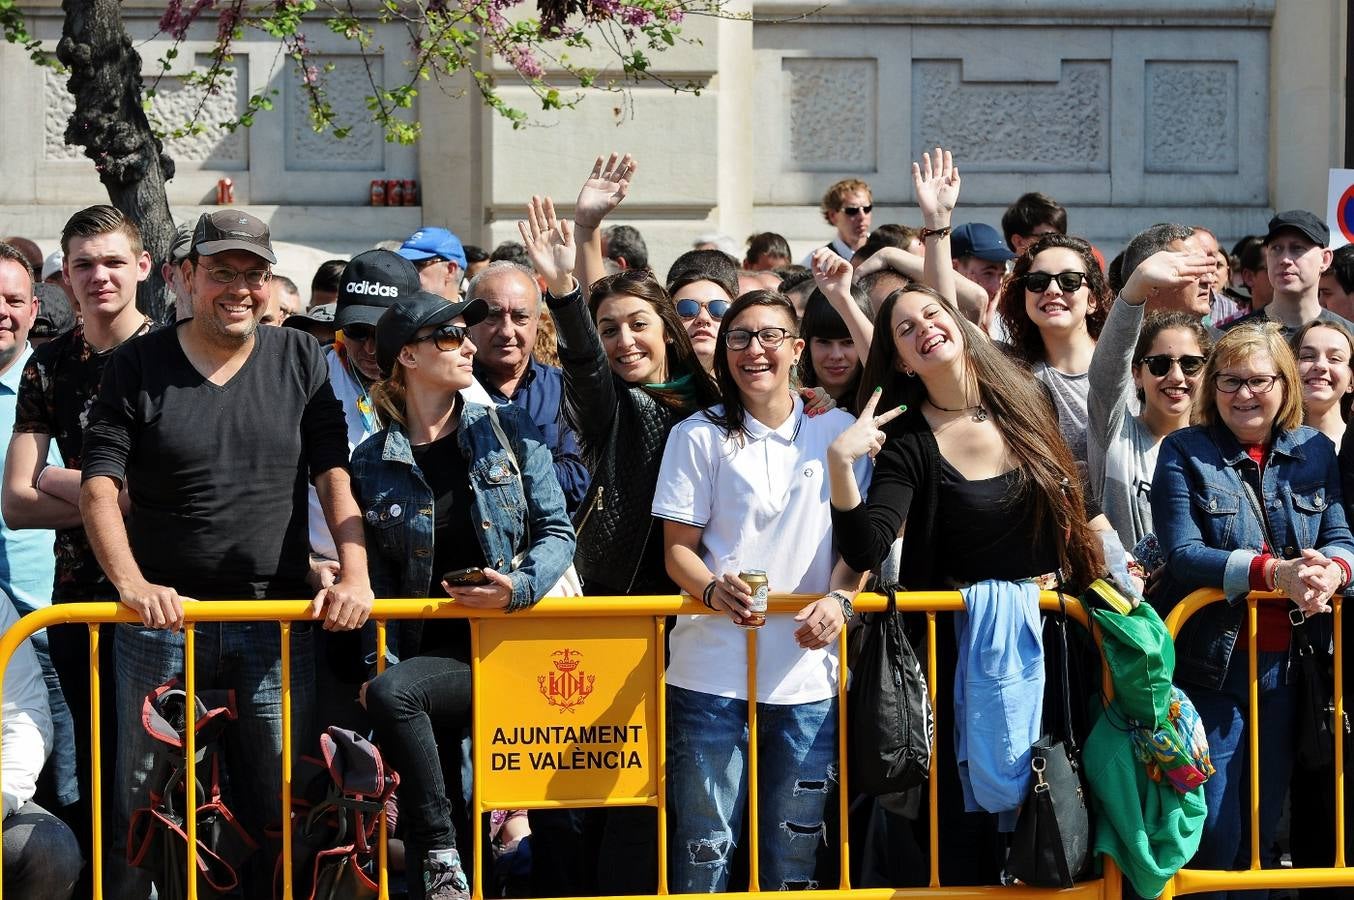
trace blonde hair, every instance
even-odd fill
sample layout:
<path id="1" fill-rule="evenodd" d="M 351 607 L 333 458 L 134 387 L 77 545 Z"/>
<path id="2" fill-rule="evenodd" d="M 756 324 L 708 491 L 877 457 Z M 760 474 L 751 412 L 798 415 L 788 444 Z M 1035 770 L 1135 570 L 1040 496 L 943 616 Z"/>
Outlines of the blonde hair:
<path id="1" fill-rule="evenodd" d="M 380 419 L 386 423 L 395 422 L 403 427 L 407 426 L 406 413 L 406 395 L 407 389 L 404 366 L 397 361 L 390 376 L 373 384 L 370 389 L 370 397 Z"/>
<path id="2" fill-rule="evenodd" d="M 845 198 L 850 194 L 856 192 L 863 192 L 872 199 L 872 192 L 869 186 L 865 181 L 854 178 L 849 178 L 834 183 L 825 193 L 822 199 L 820 210 L 825 221 L 831 224 L 829 214 L 840 210 L 844 204 Z"/>
<path id="3" fill-rule="evenodd" d="M 1266 354 L 1270 356 L 1279 377 L 1277 386 L 1283 388 L 1284 396 L 1273 425 L 1274 431 L 1290 431 L 1303 425 L 1303 410 L 1301 398 L 1301 385 L 1294 356 L 1277 323 L 1239 325 L 1226 332 L 1214 346 L 1203 375 L 1205 389 L 1196 400 L 1194 410 L 1194 423 L 1212 426 L 1220 424 L 1216 396 L 1215 378 L 1221 370 L 1247 361 L 1259 354 Z"/>

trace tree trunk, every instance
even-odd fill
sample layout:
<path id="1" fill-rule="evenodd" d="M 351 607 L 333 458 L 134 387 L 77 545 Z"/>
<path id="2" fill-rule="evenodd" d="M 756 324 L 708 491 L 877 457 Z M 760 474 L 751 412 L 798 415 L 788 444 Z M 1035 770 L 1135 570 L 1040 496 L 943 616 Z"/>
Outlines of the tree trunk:
<path id="1" fill-rule="evenodd" d="M 168 256 L 176 233 L 164 185 L 174 175 L 174 164 L 151 129 L 142 107 L 143 85 L 140 72 L 141 60 L 125 30 L 118 0 L 62 0 L 65 19 L 62 38 L 57 47 L 57 57 L 70 71 L 68 88 L 76 103 L 65 136 L 67 143 L 84 147 L 86 156 L 94 161 L 112 204 L 138 225 L 145 248 L 154 262 L 151 275 L 138 289 L 137 307 L 158 322 L 173 319 L 172 301 L 160 272 L 160 265 Z"/>

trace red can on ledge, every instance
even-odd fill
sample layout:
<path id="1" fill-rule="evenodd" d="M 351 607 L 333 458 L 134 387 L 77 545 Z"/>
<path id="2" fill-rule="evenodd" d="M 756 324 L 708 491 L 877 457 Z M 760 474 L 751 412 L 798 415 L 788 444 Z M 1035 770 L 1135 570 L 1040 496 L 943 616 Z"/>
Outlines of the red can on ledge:
<path id="1" fill-rule="evenodd" d="M 370 188 L 370 206 L 386 206 L 386 189 L 384 180 L 376 179 L 371 181 Z"/>
<path id="2" fill-rule="evenodd" d="M 233 180 L 227 177 L 223 177 L 217 182 L 216 201 L 216 205 L 232 205 L 235 201 Z"/>
<path id="3" fill-rule="evenodd" d="M 417 182 L 413 179 L 406 179 L 402 181 L 403 193 L 403 206 L 417 206 Z"/>
<path id="4" fill-rule="evenodd" d="M 385 206 L 403 206 L 403 189 L 401 181 L 396 179 L 392 179 L 385 182 L 386 193 L 385 200 Z"/>

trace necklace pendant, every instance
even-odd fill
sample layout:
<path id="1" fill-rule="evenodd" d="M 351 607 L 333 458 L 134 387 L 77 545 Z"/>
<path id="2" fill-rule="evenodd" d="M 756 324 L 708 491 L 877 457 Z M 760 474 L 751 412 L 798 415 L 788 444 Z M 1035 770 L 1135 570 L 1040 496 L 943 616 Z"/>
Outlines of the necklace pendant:
<path id="1" fill-rule="evenodd" d="M 982 422 L 987 421 L 988 415 L 985 409 L 980 404 L 976 409 L 972 417 L 972 421 L 977 422 Z"/>

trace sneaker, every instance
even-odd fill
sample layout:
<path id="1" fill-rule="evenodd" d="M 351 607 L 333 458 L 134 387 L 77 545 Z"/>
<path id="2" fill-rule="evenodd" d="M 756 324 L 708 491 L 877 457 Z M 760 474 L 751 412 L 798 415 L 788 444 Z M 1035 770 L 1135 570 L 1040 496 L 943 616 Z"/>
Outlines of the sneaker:
<path id="1" fill-rule="evenodd" d="M 467 879 L 458 861 L 448 862 L 430 856 L 424 863 L 424 890 L 425 900 L 469 900 L 470 896 Z"/>

